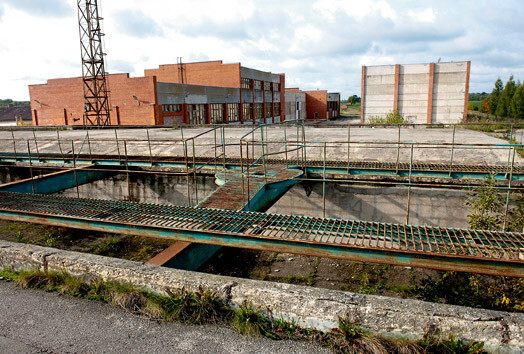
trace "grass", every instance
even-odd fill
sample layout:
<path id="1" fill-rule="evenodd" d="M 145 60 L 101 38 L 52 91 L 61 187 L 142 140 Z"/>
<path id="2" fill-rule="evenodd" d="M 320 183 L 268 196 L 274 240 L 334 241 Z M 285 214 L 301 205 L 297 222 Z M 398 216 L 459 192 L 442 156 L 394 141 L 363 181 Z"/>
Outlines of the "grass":
<path id="1" fill-rule="evenodd" d="M 339 318 L 339 326 L 328 333 L 298 327 L 296 323 L 273 317 L 271 312 L 264 312 L 248 304 L 244 304 L 238 310 L 234 310 L 212 293 L 201 289 L 196 292 L 181 290 L 176 292 L 166 289 L 167 295 L 161 295 L 127 284 L 123 284 L 95 279 L 88 282 L 64 272 L 34 270 L 16 271 L 3 267 L 0 271 L 0 280 L 12 282 L 24 288 L 33 288 L 57 292 L 71 296 L 110 303 L 132 313 L 145 316 L 157 320 L 190 324 L 227 324 L 233 326 L 240 334 L 250 336 L 261 336 L 277 340 L 284 339 L 305 340 L 333 348 L 338 353 L 482 353 L 483 343 L 457 341 L 451 334 L 445 341 L 433 336 L 426 336 L 423 340 L 415 341 L 385 338 L 366 331 L 356 322 L 351 321 L 348 317 Z"/>

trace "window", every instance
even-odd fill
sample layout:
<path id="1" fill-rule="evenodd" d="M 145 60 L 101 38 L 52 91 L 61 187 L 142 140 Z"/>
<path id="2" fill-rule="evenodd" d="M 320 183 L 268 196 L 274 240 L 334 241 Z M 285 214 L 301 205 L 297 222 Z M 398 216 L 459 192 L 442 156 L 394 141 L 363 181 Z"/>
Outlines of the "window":
<path id="1" fill-rule="evenodd" d="M 263 118 L 263 104 L 261 103 L 255 103 L 255 119 Z"/>
<path id="2" fill-rule="evenodd" d="M 162 111 L 165 112 L 181 112 L 181 105 L 179 104 L 163 104 L 162 107 Z"/>
<path id="3" fill-rule="evenodd" d="M 280 90 L 280 84 L 278 83 L 273 83 L 273 88 L 275 92 L 281 91 Z"/>
<path id="4" fill-rule="evenodd" d="M 246 89 L 252 89 L 252 80 L 247 78 L 241 78 L 241 88 Z"/>
<path id="5" fill-rule="evenodd" d="M 189 120 L 189 124 L 201 125 L 206 124 L 206 116 L 205 105 L 203 104 L 192 104 L 188 106 Z"/>
<path id="6" fill-rule="evenodd" d="M 318 112 L 314 112 L 314 118 L 317 119 L 318 119 Z"/>
<path id="7" fill-rule="evenodd" d="M 254 80 L 254 88 L 257 90 L 261 90 L 262 88 L 262 82 L 258 80 Z"/>
<path id="8" fill-rule="evenodd" d="M 210 118 L 211 124 L 215 124 L 222 123 L 224 122 L 223 111 L 223 104 L 210 104 Z"/>
<path id="9" fill-rule="evenodd" d="M 265 108 L 265 117 L 267 118 L 272 117 L 272 106 L 271 108 L 272 104 L 270 103 L 266 103 Z"/>
<path id="10" fill-rule="evenodd" d="M 252 113 L 252 104 L 250 103 L 243 103 L 243 119 L 244 121 L 251 120 L 252 118 L 251 111 Z"/>
<path id="11" fill-rule="evenodd" d="M 239 120 L 239 104 L 237 103 L 230 103 L 232 104 L 228 104 L 228 122 L 238 122 Z"/>
<path id="12" fill-rule="evenodd" d="M 273 107 L 273 115 L 276 116 L 280 116 L 280 102 L 274 102 Z"/>
<path id="13" fill-rule="evenodd" d="M 271 88 L 272 84 L 271 82 L 264 82 L 264 90 L 267 92 L 271 92 Z"/>

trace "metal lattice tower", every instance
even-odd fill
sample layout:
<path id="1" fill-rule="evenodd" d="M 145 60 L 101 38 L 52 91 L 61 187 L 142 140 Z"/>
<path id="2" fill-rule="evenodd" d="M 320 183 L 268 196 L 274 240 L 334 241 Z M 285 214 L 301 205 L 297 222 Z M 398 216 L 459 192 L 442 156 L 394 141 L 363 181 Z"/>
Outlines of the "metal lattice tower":
<path id="1" fill-rule="evenodd" d="M 102 18 L 99 15 L 98 4 L 98 0 L 78 0 L 78 13 L 80 36 L 84 100 L 84 109 L 83 122 L 84 126 L 102 126 L 111 125 L 110 116 L 109 101 L 104 62 L 104 55 L 102 47 L 102 43 L 101 22 Z"/>

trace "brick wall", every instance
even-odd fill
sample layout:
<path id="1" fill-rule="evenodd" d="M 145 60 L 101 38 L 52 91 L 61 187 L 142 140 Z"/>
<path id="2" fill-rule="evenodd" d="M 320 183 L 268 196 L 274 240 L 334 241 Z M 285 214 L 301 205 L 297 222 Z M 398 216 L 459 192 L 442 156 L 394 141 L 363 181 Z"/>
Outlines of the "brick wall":
<path id="1" fill-rule="evenodd" d="M 240 88 L 240 63 L 228 64 L 223 64 L 222 61 L 211 61 L 209 62 L 201 62 L 191 63 L 162 65 L 157 69 L 147 69 L 143 72 L 145 76 L 156 76 L 159 82 L 180 83 L 211 86 L 231 87 Z"/>
<path id="2" fill-rule="evenodd" d="M 318 119 L 327 119 L 327 90 L 318 90 L 314 91 L 305 91 L 306 95 L 306 103 L 307 119 L 315 119 L 315 112 L 318 112 Z"/>
<path id="3" fill-rule="evenodd" d="M 132 125 L 146 125 L 161 124 L 161 107 L 157 106 L 156 91 L 156 77 L 148 77 L 129 78 L 129 74 L 116 74 L 107 76 L 110 93 L 110 106 L 119 106 L 110 108 L 111 124 Z M 33 125 L 83 125 L 83 115 L 84 103 L 82 78 L 49 79 L 46 85 L 30 85 L 29 90 L 32 109 L 36 111 L 36 121 L 33 113 Z M 133 94 L 137 97 L 140 103 L 134 99 Z"/>

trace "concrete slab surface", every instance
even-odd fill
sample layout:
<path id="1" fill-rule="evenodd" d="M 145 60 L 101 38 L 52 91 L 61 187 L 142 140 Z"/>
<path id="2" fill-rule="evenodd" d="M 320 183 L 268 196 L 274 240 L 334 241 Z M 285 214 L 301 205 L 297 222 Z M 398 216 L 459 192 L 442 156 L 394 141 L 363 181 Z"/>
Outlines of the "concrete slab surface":
<path id="1" fill-rule="evenodd" d="M 136 316 L 115 307 L 93 301 L 84 300 L 38 290 L 17 288 L 14 284 L 0 281 L 0 314 L 0 353 L 142 353 L 301 353 L 330 353 L 328 349 L 305 342 L 275 341 L 263 338 L 251 338 L 238 335 L 233 329 L 211 325 L 201 326 L 182 325 L 173 323 L 159 323 L 140 316 Z"/>

